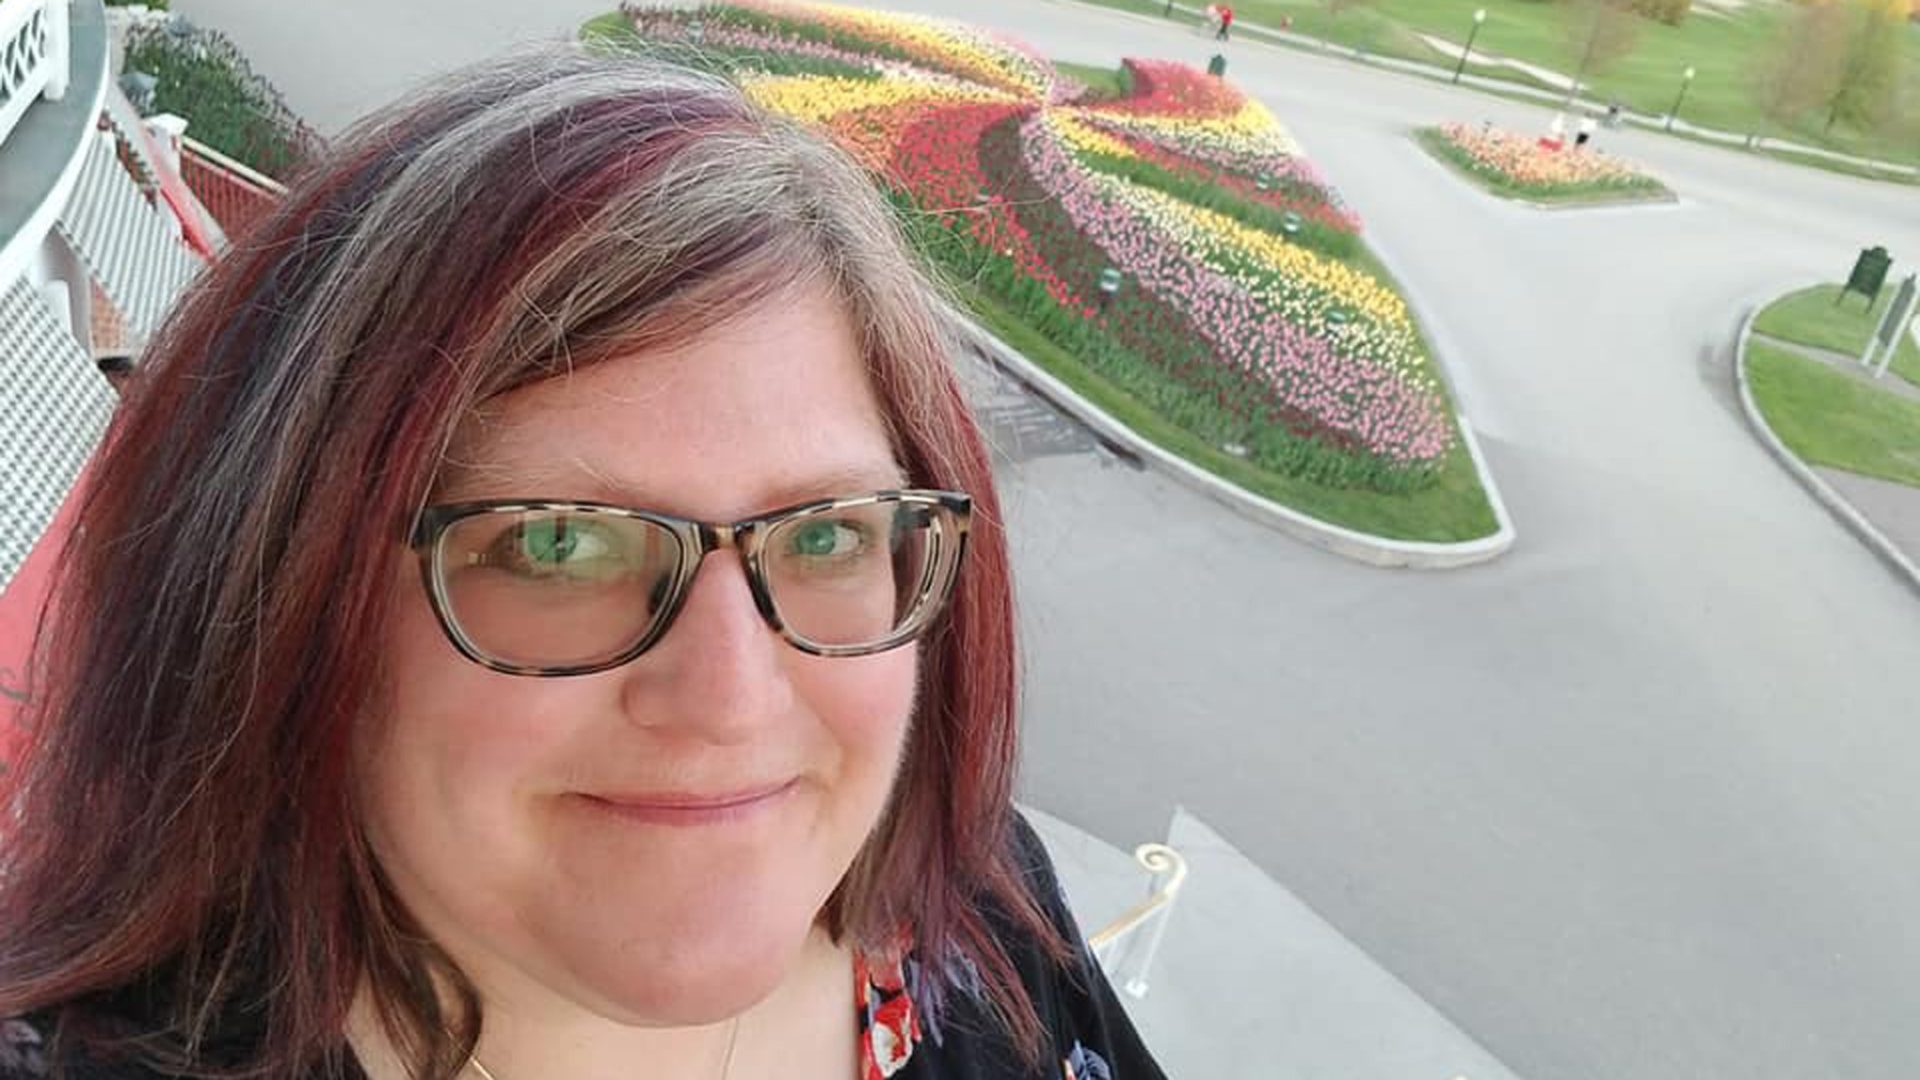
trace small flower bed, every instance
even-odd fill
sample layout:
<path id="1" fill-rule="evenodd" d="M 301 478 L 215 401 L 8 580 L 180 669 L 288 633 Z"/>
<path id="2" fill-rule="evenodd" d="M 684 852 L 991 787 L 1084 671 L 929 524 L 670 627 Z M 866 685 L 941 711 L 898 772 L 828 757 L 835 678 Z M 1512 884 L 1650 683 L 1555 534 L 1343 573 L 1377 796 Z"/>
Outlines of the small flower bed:
<path id="1" fill-rule="evenodd" d="M 1420 131 L 1418 140 L 1432 153 L 1486 183 L 1498 193 L 1549 199 L 1573 199 L 1665 194 L 1665 186 L 1627 162 L 1590 146 L 1580 147 L 1569 142 L 1554 148 L 1533 137 L 1490 127 L 1475 129 L 1456 122 Z"/>

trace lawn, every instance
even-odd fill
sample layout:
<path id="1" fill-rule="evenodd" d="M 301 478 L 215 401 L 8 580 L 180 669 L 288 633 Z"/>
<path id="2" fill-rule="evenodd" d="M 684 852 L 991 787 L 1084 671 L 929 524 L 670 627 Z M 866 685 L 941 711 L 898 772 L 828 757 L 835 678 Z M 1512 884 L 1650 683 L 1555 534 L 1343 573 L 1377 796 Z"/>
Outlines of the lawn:
<path id="1" fill-rule="evenodd" d="M 1920 403 L 1877 390 L 1847 375 L 1762 342 L 1752 342 L 1748 352 L 1749 380 L 1756 400 L 1771 429 L 1793 452 L 1808 462 L 1920 487 Z"/>
<path id="2" fill-rule="evenodd" d="M 1897 282 L 1890 279 L 1871 312 L 1859 294 L 1850 294 L 1836 306 L 1840 285 L 1821 285 L 1805 289 L 1771 303 L 1754 321 L 1755 332 L 1788 341 L 1860 357 L 1870 336 L 1897 291 Z M 1910 383 L 1920 386 L 1920 349 L 1909 334 L 1902 336 L 1891 371 Z"/>
<path id="3" fill-rule="evenodd" d="M 1817 117 L 1788 128 L 1765 117 L 1756 90 L 1758 69 L 1776 50 L 1787 29 L 1788 5 L 1758 3 L 1733 17 L 1711 14 L 1702 4 L 1678 27 L 1642 20 L 1633 52 L 1588 80 L 1591 98 L 1617 99 L 1633 111 L 1662 116 L 1672 108 L 1688 66 L 1697 71 L 1679 114 L 1690 123 L 1741 133 L 1756 133 L 1858 155 L 1920 164 L 1920 111 L 1908 107 L 1904 121 L 1883 132 L 1823 131 Z M 1475 40 L 1474 50 L 1516 59 L 1570 75 L 1578 60 L 1569 46 L 1563 5 L 1527 0 L 1379 0 L 1330 16 L 1321 0 L 1244 0 L 1234 6 L 1239 21 L 1273 26 L 1288 18 L 1294 31 L 1326 38 L 1345 46 L 1444 65 L 1449 61 L 1419 39 L 1420 32 L 1461 44 L 1467 37 L 1477 7 L 1489 13 Z M 1920 100 L 1920 25 L 1906 25 L 1906 101 Z M 1102 0 L 1110 7 L 1158 14 L 1165 5 L 1138 0 Z M 1524 75 L 1507 74 L 1515 82 L 1528 82 Z"/>
<path id="4" fill-rule="evenodd" d="M 1126 96 L 1130 89 L 1130 80 L 1124 68 L 1087 65 L 1055 60 L 1053 64 L 1057 70 L 1083 83 L 1099 97 L 1118 98 Z"/>

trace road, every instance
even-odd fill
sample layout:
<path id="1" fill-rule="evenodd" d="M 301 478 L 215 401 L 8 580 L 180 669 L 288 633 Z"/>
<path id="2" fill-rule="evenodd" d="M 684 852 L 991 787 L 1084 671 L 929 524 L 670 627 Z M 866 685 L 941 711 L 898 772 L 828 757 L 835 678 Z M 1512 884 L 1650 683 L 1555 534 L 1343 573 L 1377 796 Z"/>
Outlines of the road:
<path id="1" fill-rule="evenodd" d="M 1017 438 L 1009 414 L 1035 415 L 1023 402 L 995 407 L 1021 580 L 1028 687 L 1026 797 L 1050 812 L 1119 843 L 1159 833 L 1173 804 L 1184 803 L 1515 1070 L 1538 1080 L 1803 1076 L 1908 1079 L 1919 1074 L 1920 871 L 1920 603 L 1771 461 L 1745 427 L 1731 392 L 1729 344 L 1744 308 L 1786 288 L 1843 273 L 1855 249 L 1873 242 L 1920 260 L 1920 202 L 1915 193 L 1639 133 L 1606 133 L 1608 146 L 1645 162 L 1682 196 L 1677 206 L 1540 214 L 1472 192 L 1411 147 L 1406 129 L 1445 118 L 1544 127 L 1544 111 L 1305 53 L 1233 42 L 1230 75 L 1272 107 L 1367 221 L 1371 240 L 1404 281 L 1484 442 L 1521 539 L 1499 563 L 1450 573 L 1380 572 L 1313 551 L 1066 437 Z M 260 7 L 245 0 L 176 0 L 177 9 L 230 32 L 302 112 L 328 130 L 422 74 L 526 38 L 563 32 L 598 6 L 484 1 Z M 903 0 L 900 5 L 1008 28 L 1063 59 L 1108 63 L 1124 53 L 1205 61 L 1214 43 L 1149 19 L 1043 0 Z"/>

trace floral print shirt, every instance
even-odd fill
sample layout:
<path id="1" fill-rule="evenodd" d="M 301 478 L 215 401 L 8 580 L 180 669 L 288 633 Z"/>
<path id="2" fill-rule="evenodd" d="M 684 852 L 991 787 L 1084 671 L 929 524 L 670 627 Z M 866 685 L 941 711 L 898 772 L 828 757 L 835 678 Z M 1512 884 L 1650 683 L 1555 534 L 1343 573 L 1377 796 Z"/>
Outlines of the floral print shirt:
<path id="1" fill-rule="evenodd" d="M 861 1026 L 861 1080 L 1165 1080 L 1164 1074 L 1146 1049 L 1101 968 L 1084 946 L 1065 971 L 1049 959 L 1038 943 L 1025 941 L 1004 923 L 994 923 L 1053 1047 L 1037 1069 L 1025 1066 L 978 999 L 963 988 L 969 981 L 962 972 L 936 977 L 912 954 L 857 957 L 855 995 Z M 1017 860 L 1042 908 L 1069 941 L 1085 941 L 1071 916 L 1047 852 L 1025 819 L 1016 817 L 1013 838 Z"/>

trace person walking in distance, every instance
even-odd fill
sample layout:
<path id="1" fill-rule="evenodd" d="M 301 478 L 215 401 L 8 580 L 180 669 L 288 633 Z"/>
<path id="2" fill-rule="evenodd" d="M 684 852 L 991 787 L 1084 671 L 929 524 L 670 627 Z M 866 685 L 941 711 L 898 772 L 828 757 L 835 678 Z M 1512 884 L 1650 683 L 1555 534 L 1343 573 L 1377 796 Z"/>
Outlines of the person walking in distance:
<path id="1" fill-rule="evenodd" d="M 1230 40 L 1230 27 L 1234 19 L 1234 11 L 1230 6 L 1222 5 L 1218 11 L 1219 24 L 1215 40 Z"/>

